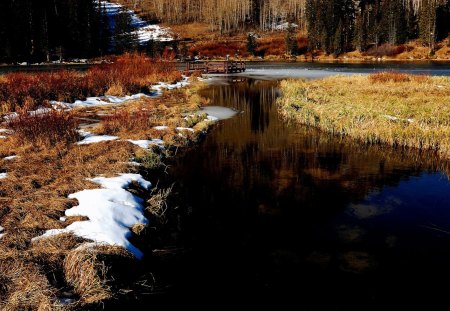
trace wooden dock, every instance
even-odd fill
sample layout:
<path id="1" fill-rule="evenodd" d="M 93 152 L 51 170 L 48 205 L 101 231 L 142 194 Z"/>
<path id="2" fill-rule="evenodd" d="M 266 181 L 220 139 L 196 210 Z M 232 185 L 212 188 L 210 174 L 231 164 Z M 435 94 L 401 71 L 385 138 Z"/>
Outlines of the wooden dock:
<path id="1" fill-rule="evenodd" d="M 246 69 L 246 63 L 242 61 L 194 61 L 192 62 L 186 62 L 186 66 L 184 72 L 186 74 L 190 74 L 194 73 L 205 74 L 213 73 L 218 74 L 228 74 L 244 72 Z"/>

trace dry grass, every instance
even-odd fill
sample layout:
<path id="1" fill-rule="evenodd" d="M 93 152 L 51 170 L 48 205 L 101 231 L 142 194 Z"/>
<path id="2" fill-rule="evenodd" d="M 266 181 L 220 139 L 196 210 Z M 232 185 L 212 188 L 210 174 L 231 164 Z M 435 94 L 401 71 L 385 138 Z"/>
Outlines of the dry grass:
<path id="1" fill-rule="evenodd" d="M 136 159 L 146 152 L 159 156 L 160 150 L 146 151 L 126 141 L 126 139 L 141 139 L 160 138 L 179 147 L 191 143 L 195 136 L 180 137 L 174 127 L 186 125 L 182 113 L 188 113 L 196 109 L 202 102 L 193 88 L 170 92 L 156 99 L 142 99 L 126 105 L 74 111 L 70 114 L 58 112 L 40 116 L 23 115 L 8 124 L 2 124 L 2 128 L 9 126 L 13 132 L 0 143 L 0 169 L 8 173 L 8 178 L 0 180 L 0 223 L 6 234 L 0 240 L 0 310 L 53 310 L 73 308 L 88 308 L 92 304 L 114 296 L 117 283 L 133 259 L 123 250 L 112 248 L 76 249 L 86 241 L 68 234 L 31 242 L 32 238 L 38 236 L 48 229 L 63 228 L 74 221 L 82 221 L 86 219 L 70 218 L 65 222 L 59 221 L 65 210 L 77 204 L 76 200 L 67 199 L 68 195 L 84 189 L 99 188 L 85 179 L 100 175 L 113 176 L 119 172 L 138 172 L 140 168 L 127 164 L 132 158 Z M 76 145 L 77 136 L 72 135 L 77 124 L 73 121 L 80 116 L 98 119 L 102 122 L 90 131 L 100 133 L 113 133 L 124 139 L 88 145 Z M 61 307 L 56 298 L 61 296 L 62 291 L 70 292 L 76 301 L 68 307 Z M 168 131 L 157 131 L 151 128 L 156 125 L 170 125 Z M 139 227 L 142 236 L 133 237 L 137 244 L 142 243 L 146 231 Z M 19 155 L 16 159 L 7 161 L 2 158 L 11 155 Z M 170 155 L 171 146 L 167 146 L 165 156 Z M 129 286 L 125 276 L 122 289 Z M 152 168 L 153 163 L 149 163 L 147 168 Z"/>
<path id="2" fill-rule="evenodd" d="M 398 83 L 413 82 L 422 83 L 426 82 L 429 78 L 429 76 L 423 75 L 413 75 L 400 72 L 392 71 L 382 71 L 384 72 L 379 72 L 372 74 L 369 75 L 369 80 L 373 83 L 387 83 L 391 82 Z"/>
<path id="3" fill-rule="evenodd" d="M 317 127 L 325 131 L 339 135 L 347 135 L 369 144 L 385 143 L 395 146 L 416 148 L 435 151 L 442 157 L 446 158 L 450 156 L 450 79 L 445 77 L 410 76 L 399 73 L 379 73 L 370 76 L 332 77 L 315 81 L 283 81 L 281 85 L 283 96 L 279 101 L 280 111 L 286 118 L 295 120 L 300 123 Z"/>
<path id="4" fill-rule="evenodd" d="M 80 72 L 64 70 L 53 72 L 25 73 L 10 73 L 3 76 L 0 80 L 0 114 L 22 110 L 33 110 L 40 106 L 45 105 L 50 100 L 55 100 L 67 102 L 72 102 L 77 99 L 82 99 L 88 96 L 97 96 L 107 93 L 111 95 L 123 95 L 149 91 L 150 86 L 160 81 L 173 82 L 181 79 L 181 73 L 177 70 L 173 62 L 163 60 L 157 61 L 149 58 L 142 54 L 125 54 L 114 59 L 112 63 L 94 66 L 84 73 Z"/>

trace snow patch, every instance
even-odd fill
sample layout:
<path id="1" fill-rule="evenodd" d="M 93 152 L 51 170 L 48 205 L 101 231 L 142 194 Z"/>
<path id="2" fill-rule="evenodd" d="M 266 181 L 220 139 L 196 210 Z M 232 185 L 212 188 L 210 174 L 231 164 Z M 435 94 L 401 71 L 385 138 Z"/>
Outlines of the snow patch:
<path id="1" fill-rule="evenodd" d="M 16 155 L 11 155 L 13 156 L 8 156 L 3 158 L 3 160 L 8 160 L 6 161 L 12 160 L 18 158 L 18 156 Z"/>
<path id="2" fill-rule="evenodd" d="M 42 235 L 32 239 L 34 240 L 63 233 L 72 233 L 101 245 L 115 245 L 123 247 L 135 255 L 136 259 L 140 259 L 144 256 L 140 250 L 130 243 L 128 239 L 132 234 L 130 228 L 137 224 L 142 224 L 146 225 L 150 222 L 144 217 L 144 201 L 139 197 L 126 190 L 133 182 L 138 183 L 143 189 L 148 190 L 151 188 L 151 183 L 147 181 L 139 174 L 121 174 L 114 178 L 98 177 L 89 180 L 100 185 L 102 189 L 95 189 L 85 190 L 69 195 L 69 199 L 77 199 L 80 204 L 65 211 L 65 216 L 84 216 L 89 218 L 89 220 L 75 222 L 63 229 L 54 229 L 48 230 Z"/>
<path id="3" fill-rule="evenodd" d="M 164 149 L 164 141 L 159 139 L 154 139 L 150 140 L 126 140 L 129 141 L 131 143 L 136 145 L 142 148 L 147 149 L 151 146 L 154 145 L 158 146 L 159 148 Z"/>
<path id="4" fill-rule="evenodd" d="M 110 28 L 112 33 L 114 32 L 114 17 L 121 11 L 126 13 L 130 16 L 131 20 L 131 26 L 135 28 L 134 33 L 137 35 L 139 43 L 142 45 L 146 44 L 149 40 L 160 41 L 173 41 L 173 39 L 170 28 L 161 27 L 158 25 L 152 25 L 142 20 L 136 13 L 131 10 L 127 10 L 121 5 L 116 3 L 112 3 L 105 1 L 100 1 L 100 8 L 105 8 L 106 13 L 108 16 Z"/>
<path id="5" fill-rule="evenodd" d="M 6 139 L 8 137 L 4 136 L 0 136 L 0 139 Z"/>
<path id="6" fill-rule="evenodd" d="M 152 128 L 159 131 L 167 130 L 168 128 L 168 126 L 156 126 Z"/>
<path id="7" fill-rule="evenodd" d="M 142 98 L 150 98 L 153 96 L 141 93 L 128 96 L 114 96 L 108 95 L 96 97 L 89 97 L 84 100 L 77 100 L 73 103 L 68 103 L 57 101 L 50 101 L 50 103 L 53 107 L 67 109 L 71 109 L 79 107 L 92 107 L 106 105 L 118 104 L 122 104 L 128 101 L 132 100 L 136 100 Z"/>
<path id="8" fill-rule="evenodd" d="M 187 131 L 194 132 L 194 129 L 193 128 L 181 127 L 176 127 L 176 130 L 181 131 Z"/>
<path id="9" fill-rule="evenodd" d="M 85 131 L 80 130 L 79 132 L 80 134 L 83 138 L 84 139 L 76 143 L 79 145 L 82 145 L 96 143 L 105 141 L 109 141 L 116 140 L 120 137 L 108 135 L 95 135 Z"/>
<path id="10" fill-rule="evenodd" d="M 0 173 L 0 179 L 4 179 L 7 178 L 7 173 Z"/>

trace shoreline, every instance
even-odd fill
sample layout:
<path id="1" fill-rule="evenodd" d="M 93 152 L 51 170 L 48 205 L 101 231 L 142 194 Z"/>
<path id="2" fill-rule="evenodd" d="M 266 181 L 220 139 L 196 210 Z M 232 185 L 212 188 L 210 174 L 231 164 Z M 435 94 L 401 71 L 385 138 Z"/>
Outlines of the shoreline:
<path id="1" fill-rule="evenodd" d="M 165 170 L 165 159 L 176 156 L 182 150 L 196 145 L 217 119 L 198 111 L 206 102 L 197 94 L 203 83 L 194 82 L 187 87 L 168 90 L 156 97 L 143 97 L 123 103 L 95 106 L 75 107 L 65 111 L 25 114 L 2 125 L 0 144 L 1 188 L 4 197 L 0 202 L 0 259 L 5 265 L 0 264 L 0 277 L 6 290 L 0 290 L 0 306 L 13 309 L 33 308 L 66 309 L 93 308 L 118 297 L 125 287 L 132 293 L 149 289 L 137 283 L 143 276 L 139 274 L 149 270 L 147 264 L 151 261 L 155 228 L 165 211 L 161 209 L 171 189 L 159 189 L 157 183 L 152 177 L 157 171 Z M 105 213 L 114 213 L 113 208 L 134 210 L 125 218 L 119 216 L 120 222 L 116 222 L 114 214 L 109 219 Z M 90 127 L 79 130 L 77 118 L 96 120 Z M 90 230 L 98 227 L 105 231 L 89 236 Z M 126 249 L 130 250 L 138 257 L 145 253 L 143 261 L 136 260 Z M 124 232 L 123 237 L 116 235 L 120 231 Z M 65 132 L 54 138 L 54 133 Z M 97 242 L 93 248 L 90 241 Z"/>
<path id="2" fill-rule="evenodd" d="M 366 75 L 340 76 L 334 76 L 319 80 L 308 81 L 300 80 L 284 80 L 281 84 L 282 97 L 278 101 L 279 110 L 286 120 L 313 127 L 337 136 L 345 136 L 367 144 L 386 144 L 395 147 L 415 148 L 435 152 L 444 160 L 450 158 L 450 146 L 448 138 L 450 134 L 450 126 L 447 115 L 450 104 L 449 77 L 431 76 L 418 76 L 399 73 L 382 72 Z"/>

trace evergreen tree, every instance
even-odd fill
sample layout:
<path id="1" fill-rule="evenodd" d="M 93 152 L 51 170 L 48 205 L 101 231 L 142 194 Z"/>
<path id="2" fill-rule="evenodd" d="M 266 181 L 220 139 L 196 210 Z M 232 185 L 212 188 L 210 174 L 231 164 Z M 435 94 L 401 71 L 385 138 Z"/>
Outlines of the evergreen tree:
<path id="1" fill-rule="evenodd" d="M 253 33 L 248 33 L 247 36 L 247 42 L 246 44 L 247 50 L 251 55 L 255 55 L 256 50 L 257 46 L 256 35 Z"/>
<path id="2" fill-rule="evenodd" d="M 298 47 L 298 45 L 296 35 L 296 28 L 291 24 L 293 23 L 289 23 L 286 32 L 285 38 L 286 52 L 287 55 L 297 55 Z"/>
<path id="3" fill-rule="evenodd" d="M 132 51 L 136 50 L 138 46 L 138 41 L 137 34 L 133 31 L 135 30 L 131 23 L 131 16 L 127 12 L 123 10 L 118 13 L 114 18 L 114 40 L 115 52 L 120 54 L 125 52 Z"/>

